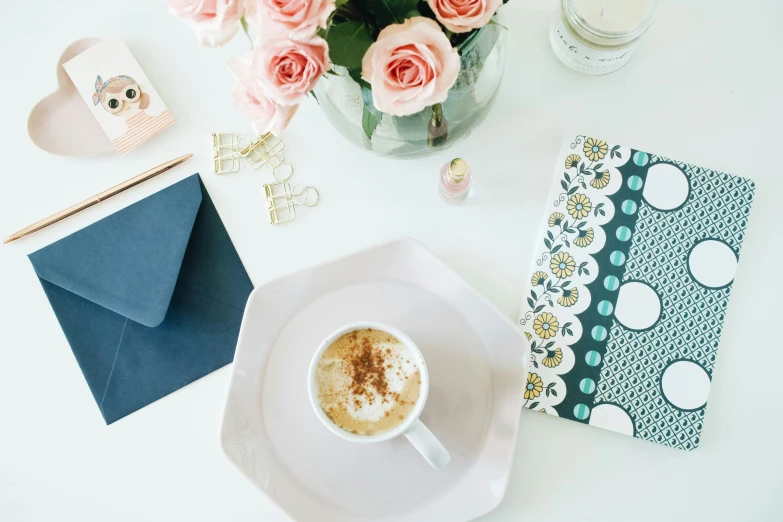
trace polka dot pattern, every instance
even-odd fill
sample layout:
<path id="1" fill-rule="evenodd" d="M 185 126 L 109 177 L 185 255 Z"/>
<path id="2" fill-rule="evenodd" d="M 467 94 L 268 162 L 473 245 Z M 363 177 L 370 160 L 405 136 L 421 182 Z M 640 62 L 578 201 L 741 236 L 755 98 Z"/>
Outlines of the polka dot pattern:
<path id="1" fill-rule="evenodd" d="M 628 178 L 627 184 L 630 189 L 636 191 L 640 190 L 644 184 L 642 180 L 639 176 L 633 175 Z"/>
<path id="2" fill-rule="evenodd" d="M 597 309 L 598 313 L 604 316 L 610 316 L 613 310 L 613 304 L 607 300 L 603 300 L 598 304 Z"/>
<path id="3" fill-rule="evenodd" d="M 591 332 L 593 339 L 600 342 L 605 340 L 608 334 L 607 329 L 600 325 L 596 325 Z"/>
<path id="4" fill-rule="evenodd" d="M 616 231 L 616 235 L 617 239 L 624 242 L 630 240 L 632 235 L 630 229 L 626 226 L 619 226 Z"/>
<path id="5" fill-rule="evenodd" d="M 589 407 L 584 404 L 578 404 L 574 409 L 574 415 L 577 419 L 581 420 L 585 420 L 590 415 L 590 411 Z"/>
<path id="6" fill-rule="evenodd" d="M 634 201 L 629 199 L 624 201 L 621 206 L 623 212 L 628 215 L 632 215 L 636 213 L 638 206 Z"/>
<path id="7" fill-rule="evenodd" d="M 642 167 L 646 165 L 649 161 L 649 156 L 646 152 L 638 151 L 633 154 L 633 160 L 636 165 Z"/>
<path id="8" fill-rule="evenodd" d="M 594 367 L 601 363 L 601 355 L 597 351 L 591 350 L 585 354 L 585 360 L 588 365 Z"/>
<path id="9" fill-rule="evenodd" d="M 579 387 L 582 392 L 586 394 L 593 394 L 596 388 L 596 385 L 594 380 L 590 378 L 585 378 L 580 381 Z"/>
<path id="10" fill-rule="evenodd" d="M 624 253 L 620 251 L 613 251 L 610 255 L 610 261 L 613 265 L 617 266 L 621 266 L 625 263 L 626 257 Z"/>

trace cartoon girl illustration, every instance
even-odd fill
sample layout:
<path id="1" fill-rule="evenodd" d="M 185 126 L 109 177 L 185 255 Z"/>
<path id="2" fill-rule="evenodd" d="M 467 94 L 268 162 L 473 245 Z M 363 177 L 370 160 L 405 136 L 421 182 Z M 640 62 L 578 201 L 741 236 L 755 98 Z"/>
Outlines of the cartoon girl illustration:
<path id="1" fill-rule="evenodd" d="M 121 155 L 148 139 L 173 123 L 173 117 L 167 109 L 155 116 L 149 116 L 145 111 L 150 105 L 150 95 L 142 91 L 138 83 L 131 76 L 119 75 L 104 81 L 98 75 L 95 84 L 95 91 L 92 98 L 94 106 L 100 104 L 108 113 L 124 118 L 127 126 L 126 132 L 119 137 L 112 140 L 112 144 Z"/>

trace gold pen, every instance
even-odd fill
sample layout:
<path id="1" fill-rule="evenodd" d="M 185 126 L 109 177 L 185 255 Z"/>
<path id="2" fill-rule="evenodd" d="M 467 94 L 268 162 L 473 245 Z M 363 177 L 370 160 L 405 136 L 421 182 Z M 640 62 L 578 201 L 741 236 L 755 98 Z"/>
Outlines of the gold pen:
<path id="1" fill-rule="evenodd" d="M 5 244 L 33 233 L 83 210 L 154 177 L 182 163 L 191 157 L 193 154 L 187 154 L 178 158 L 169 161 L 155 167 L 116 185 L 85 200 L 35 223 L 11 235 L 2 242 Z"/>

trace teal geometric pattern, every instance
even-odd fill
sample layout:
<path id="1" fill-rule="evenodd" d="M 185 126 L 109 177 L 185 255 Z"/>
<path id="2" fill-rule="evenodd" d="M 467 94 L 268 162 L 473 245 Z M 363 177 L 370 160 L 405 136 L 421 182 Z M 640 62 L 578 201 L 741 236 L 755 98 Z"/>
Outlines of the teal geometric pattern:
<path id="1" fill-rule="evenodd" d="M 614 320 L 612 315 L 625 269 L 624 265 L 629 255 L 637 216 L 621 212 L 619 208 L 624 201 L 632 201 L 637 207 L 642 204 L 642 191 L 647 171 L 648 155 L 641 153 L 639 165 L 634 159 L 617 168 L 622 181 L 619 189 L 608 197 L 611 206 L 616 210 L 610 222 L 602 226 L 606 236 L 602 250 L 592 256 L 598 265 L 598 273 L 595 280 L 585 285 L 584 295 L 590 295 L 591 306 L 576 316 L 582 327 L 582 336 L 570 346 L 575 356 L 575 363 L 568 373 L 561 376 L 567 392 L 555 409 L 560 417 L 584 423 L 590 423 L 594 396 L 585 397 L 580 384 L 585 378 L 598 383 L 610 333 Z"/>
<path id="2" fill-rule="evenodd" d="M 626 330 L 615 321 L 611 329 L 594 403 L 615 403 L 624 408 L 634 422 L 636 437 L 687 450 L 698 447 L 705 407 L 692 411 L 683 411 L 668 403 L 661 391 L 661 373 L 668 364 L 677 359 L 688 359 L 699 363 L 711 377 L 731 287 L 708 289 L 696 283 L 688 272 L 688 254 L 696 242 L 703 239 L 714 238 L 724 240 L 738 255 L 741 248 L 754 191 L 752 181 L 652 155 L 652 165 L 663 160 L 676 165 L 688 176 L 691 192 L 686 204 L 675 211 L 658 211 L 643 201 L 638 210 L 638 217 L 622 282 L 633 280 L 645 282 L 655 289 L 662 301 L 662 318 L 652 329 L 642 332 Z"/>

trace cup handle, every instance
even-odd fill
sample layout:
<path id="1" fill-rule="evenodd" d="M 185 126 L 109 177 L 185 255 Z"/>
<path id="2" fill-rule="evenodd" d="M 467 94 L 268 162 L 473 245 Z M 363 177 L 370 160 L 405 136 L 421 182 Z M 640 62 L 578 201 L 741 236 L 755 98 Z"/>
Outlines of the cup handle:
<path id="1" fill-rule="evenodd" d="M 424 424 L 418 418 L 404 434 L 405 436 L 434 469 L 439 469 L 447 465 L 450 460 L 450 454 L 440 442 Z"/>

